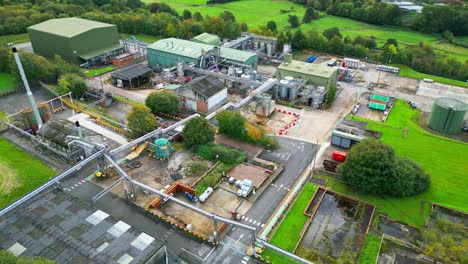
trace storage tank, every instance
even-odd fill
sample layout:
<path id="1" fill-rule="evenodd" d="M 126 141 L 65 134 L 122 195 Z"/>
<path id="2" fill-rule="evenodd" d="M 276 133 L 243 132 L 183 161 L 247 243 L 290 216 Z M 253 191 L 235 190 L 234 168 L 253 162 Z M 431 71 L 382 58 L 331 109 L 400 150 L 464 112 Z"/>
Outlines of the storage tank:
<path id="1" fill-rule="evenodd" d="M 294 80 L 294 77 L 290 76 L 285 76 L 284 79 L 290 82 Z"/>
<path id="2" fill-rule="evenodd" d="M 237 77 L 241 77 L 241 76 L 243 73 L 242 69 L 238 69 L 240 68 L 236 69 L 236 75 Z"/>
<path id="3" fill-rule="evenodd" d="M 265 98 L 258 101 L 256 107 L 256 115 L 266 117 L 270 116 L 274 109 L 275 103 L 275 101 L 270 99 Z"/>
<path id="4" fill-rule="evenodd" d="M 169 158 L 170 154 L 170 148 L 171 150 L 170 143 L 167 139 L 163 138 L 159 138 L 154 141 L 155 149 L 155 154 L 156 158 L 162 159 L 166 159 Z"/>
<path id="5" fill-rule="evenodd" d="M 281 80 L 280 83 L 280 98 L 287 98 L 288 94 L 288 89 L 289 81 L 287 80 Z"/>
<path id="6" fill-rule="evenodd" d="M 257 71 L 253 70 L 251 70 L 250 73 L 250 80 L 252 81 L 256 81 L 257 77 Z"/>
<path id="7" fill-rule="evenodd" d="M 273 44 L 269 43 L 266 45 L 267 55 L 270 56 L 272 55 L 272 45 Z"/>
<path id="8" fill-rule="evenodd" d="M 256 40 L 254 43 L 254 51 L 258 50 L 259 46 L 259 44 Z"/>
<path id="9" fill-rule="evenodd" d="M 178 77 L 184 77 L 184 74 L 183 67 L 182 63 L 178 63 L 177 66 L 177 71 Z"/>
<path id="10" fill-rule="evenodd" d="M 297 94 L 298 88 L 296 87 L 290 87 L 289 90 L 289 99 L 291 100 L 295 100 L 297 98 Z"/>
<path id="11" fill-rule="evenodd" d="M 283 53 L 288 53 L 290 50 L 290 45 L 288 44 L 284 44 L 283 47 Z"/>
<path id="12" fill-rule="evenodd" d="M 228 74 L 229 76 L 233 76 L 235 72 L 235 71 L 234 67 L 229 67 L 228 70 Z"/>
<path id="13" fill-rule="evenodd" d="M 435 100 L 430 117 L 428 122 L 428 126 L 437 131 L 445 133 L 457 133 L 461 131 L 466 113 L 468 109 L 468 105 L 461 100 L 451 98 L 443 97 Z"/>
<path id="14" fill-rule="evenodd" d="M 265 50 L 265 44 L 266 43 L 262 42 L 260 44 L 260 52 L 264 52 Z"/>

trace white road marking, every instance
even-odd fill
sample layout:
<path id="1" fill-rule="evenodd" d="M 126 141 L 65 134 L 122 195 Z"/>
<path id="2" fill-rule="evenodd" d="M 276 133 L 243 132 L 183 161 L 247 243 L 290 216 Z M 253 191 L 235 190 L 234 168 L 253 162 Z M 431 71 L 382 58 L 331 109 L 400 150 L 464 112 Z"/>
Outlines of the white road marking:
<path id="1" fill-rule="evenodd" d="M 243 264 L 247 264 L 247 261 L 243 260 L 240 262 Z"/>
<path id="2" fill-rule="evenodd" d="M 75 183 L 74 187 L 78 187 L 77 183 L 76 185 Z"/>
<path id="3" fill-rule="evenodd" d="M 253 224 L 255 225 L 257 222 L 258 221 L 254 221 Z"/>
<path id="4" fill-rule="evenodd" d="M 263 228 L 265 225 L 266 224 L 262 224 L 261 227 Z"/>
<path id="5" fill-rule="evenodd" d="M 69 188 L 72 190 L 75 188 L 72 186 Z"/>
<path id="6" fill-rule="evenodd" d="M 251 219 L 249 219 L 249 223 L 250 223 L 254 220 Z"/>
<path id="7" fill-rule="evenodd" d="M 260 226 L 261 223 L 259 222 L 258 221 L 257 226 Z"/>
<path id="8" fill-rule="evenodd" d="M 79 185 L 83 184 L 82 183 L 81 181 L 76 183 Z"/>
<path id="9" fill-rule="evenodd" d="M 244 235 L 245 234 L 241 234 L 234 244 L 237 244 Z"/>
<path id="10" fill-rule="evenodd" d="M 247 217 L 245 217 L 245 221 L 248 221 L 250 219 Z"/>
<path id="11" fill-rule="evenodd" d="M 281 188 L 285 185 L 283 183 L 279 188 Z"/>
<path id="12" fill-rule="evenodd" d="M 87 182 L 85 180 L 81 180 L 82 184 L 83 183 Z"/>
<path id="13" fill-rule="evenodd" d="M 242 221 L 245 217 L 243 214 L 241 217 Z"/>

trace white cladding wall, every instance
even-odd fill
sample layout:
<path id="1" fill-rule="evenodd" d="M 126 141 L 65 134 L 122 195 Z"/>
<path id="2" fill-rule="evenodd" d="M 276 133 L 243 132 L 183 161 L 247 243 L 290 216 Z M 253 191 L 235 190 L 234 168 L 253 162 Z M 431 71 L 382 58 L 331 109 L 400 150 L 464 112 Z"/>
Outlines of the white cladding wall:
<path id="1" fill-rule="evenodd" d="M 210 109 L 215 106 L 216 106 L 220 103 L 224 101 L 227 97 L 227 88 L 222 89 L 224 90 L 219 91 L 219 92 L 208 99 L 208 109 Z"/>

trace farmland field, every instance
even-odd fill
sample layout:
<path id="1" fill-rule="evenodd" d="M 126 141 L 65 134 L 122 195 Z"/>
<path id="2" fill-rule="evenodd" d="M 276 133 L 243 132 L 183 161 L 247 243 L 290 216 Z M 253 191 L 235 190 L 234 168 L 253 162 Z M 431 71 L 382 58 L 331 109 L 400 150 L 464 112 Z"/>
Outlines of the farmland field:
<path id="1" fill-rule="evenodd" d="M 463 87 L 467 87 L 468 83 L 466 83 L 462 81 L 455 80 L 442 77 L 423 73 L 418 72 L 405 65 L 397 64 L 393 64 L 393 66 L 400 68 L 400 72 L 399 74 L 400 76 L 405 77 L 417 79 L 422 79 L 426 78 L 434 80 L 436 82 Z"/>
<path id="2" fill-rule="evenodd" d="M 14 91 L 16 87 L 16 82 L 15 78 L 11 75 L 6 73 L 0 73 L 0 95 L 7 92 Z"/>
<path id="3" fill-rule="evenodd" d="M 136 38 L 137 40 L 145 42 L 149 44 L 150 44 L 160 39 L 160 37 L 150 35 L 142 34 L 131 34 L 119 33 L 119 35 L 121 38 L 130 39 L 132 36 Z"/>
<path id="4" fill-rule="evenodd" d="M 29 37 L 27 33 L 22 33 L 24 34 L 18 34 L 2 36 L 0 38 L 0 44 L 12 43 L 16 44 L 17 43 L 27 42 L 29 41 Z"/>
<path id="5" fill-rule="evenodd" d="M 111 71 L 117 68 L 116 66 L 111 66 L 113 65 L 109 66 L 93 69 L 85 71 L 86 76 L 91 77 L 95 75 L 98 75 L 106 73 Z"/>
<path id="6" fill-rule="evenodd" d="M 305 6 L 285 1 L 259 0 L 244 0 L 227 3 L 208 6 L 206 5 L 206 0 L 143 0 L 147 3 L 154 2 L 165 2 L 175 9 L 180 13 L 185 9 L 189 10 L 193 13 L 197 11 L 204 16 L 216 16 L 225 11 L 231 11 L 236 17 L 236 21 L 241 22 L 246 22 L 251 30 L 261 25 L 265 25 L 268 21 L 272 20 L 276 22 L 279 29 L 289 26 L 288 19 L 288 14 L 295 14 L 301 19 L 305 12 Z M 326 29 L 333 27 L 338 27 L 344 36 L 354 37 L 359 35 L 375 37 L 379 45 L 383 43 L 386 39 L 392 38 L 396 39 L 403 44 L 415 45 L 422 41 L 434 45 L 437 50 L 462 61 L 468 58 L 468 49 L 448 43 L 439 44 L 439 36 L 429 34 L 425 34 L 405 29 L 394 27 L 387 27 L 370 24 L 346 18 L 328 15 L 321 11 L 321 18 L 308 24 L 301 25 L 301 29 L 305 32 L 311 29 L 315 29 L 321 32 Z M 457 37 L 456 41 L 462 43 L 467 43 L 467 37 Z M 280 9 L 289 10 L 294 6 L 294 12 L 280 14 Z"/>
<path id="7" fill-rule="evenodd" d="M 11 143 L 0 137 L 0 200 L 0 208 L 2 208 L 43 183 L 51 177 L 55 175 L 55 171 L 31 155 L 25 152 Z"/>

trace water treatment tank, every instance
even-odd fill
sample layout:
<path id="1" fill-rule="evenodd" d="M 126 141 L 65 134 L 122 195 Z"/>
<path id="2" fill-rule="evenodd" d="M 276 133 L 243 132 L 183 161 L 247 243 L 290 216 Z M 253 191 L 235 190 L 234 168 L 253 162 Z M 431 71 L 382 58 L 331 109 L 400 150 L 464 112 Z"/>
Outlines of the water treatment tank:
<path id="1" fill-rule="evenodd" d="M 289 99 L 291 100 L 295 100 L 297 98 L 297 94 L 298 88 L 296 87 L 290 87 L 289 90 Z"/>
<path id="2" fill-rule="evenodd" d="M 290 82 L 294 80 L 294 77 L 290 76 L 285 76 L 284 79 Z"/>
<path id="3" fill-rule="evenodd" d="M 159 138 L 154 141 L 155 147 L 155 154 L 156 158 L 162 159 L 166 159 L 169 158 L 170 154 L 170 143 L 167 139 L 163 138 Z"/>
<path id="4" fill-rule="evenodd" d="M 451 98 L 443 97 L 435 100 L 430 117 L 428 122 L 428 126 L 437 131 L 445 133 L 456 133 L 460 132 L 462 127 L 465 116 L 468 109 L 468 105 L 461 100 Z"/>
<path id="5" fill-rule="evenodd" d="M 280 83 L 280 95 L 278 95 L 282 98 L 287 98 L 288 94 L 288 89 L 289 81 L 287 80 L 281 80 Z"/>

